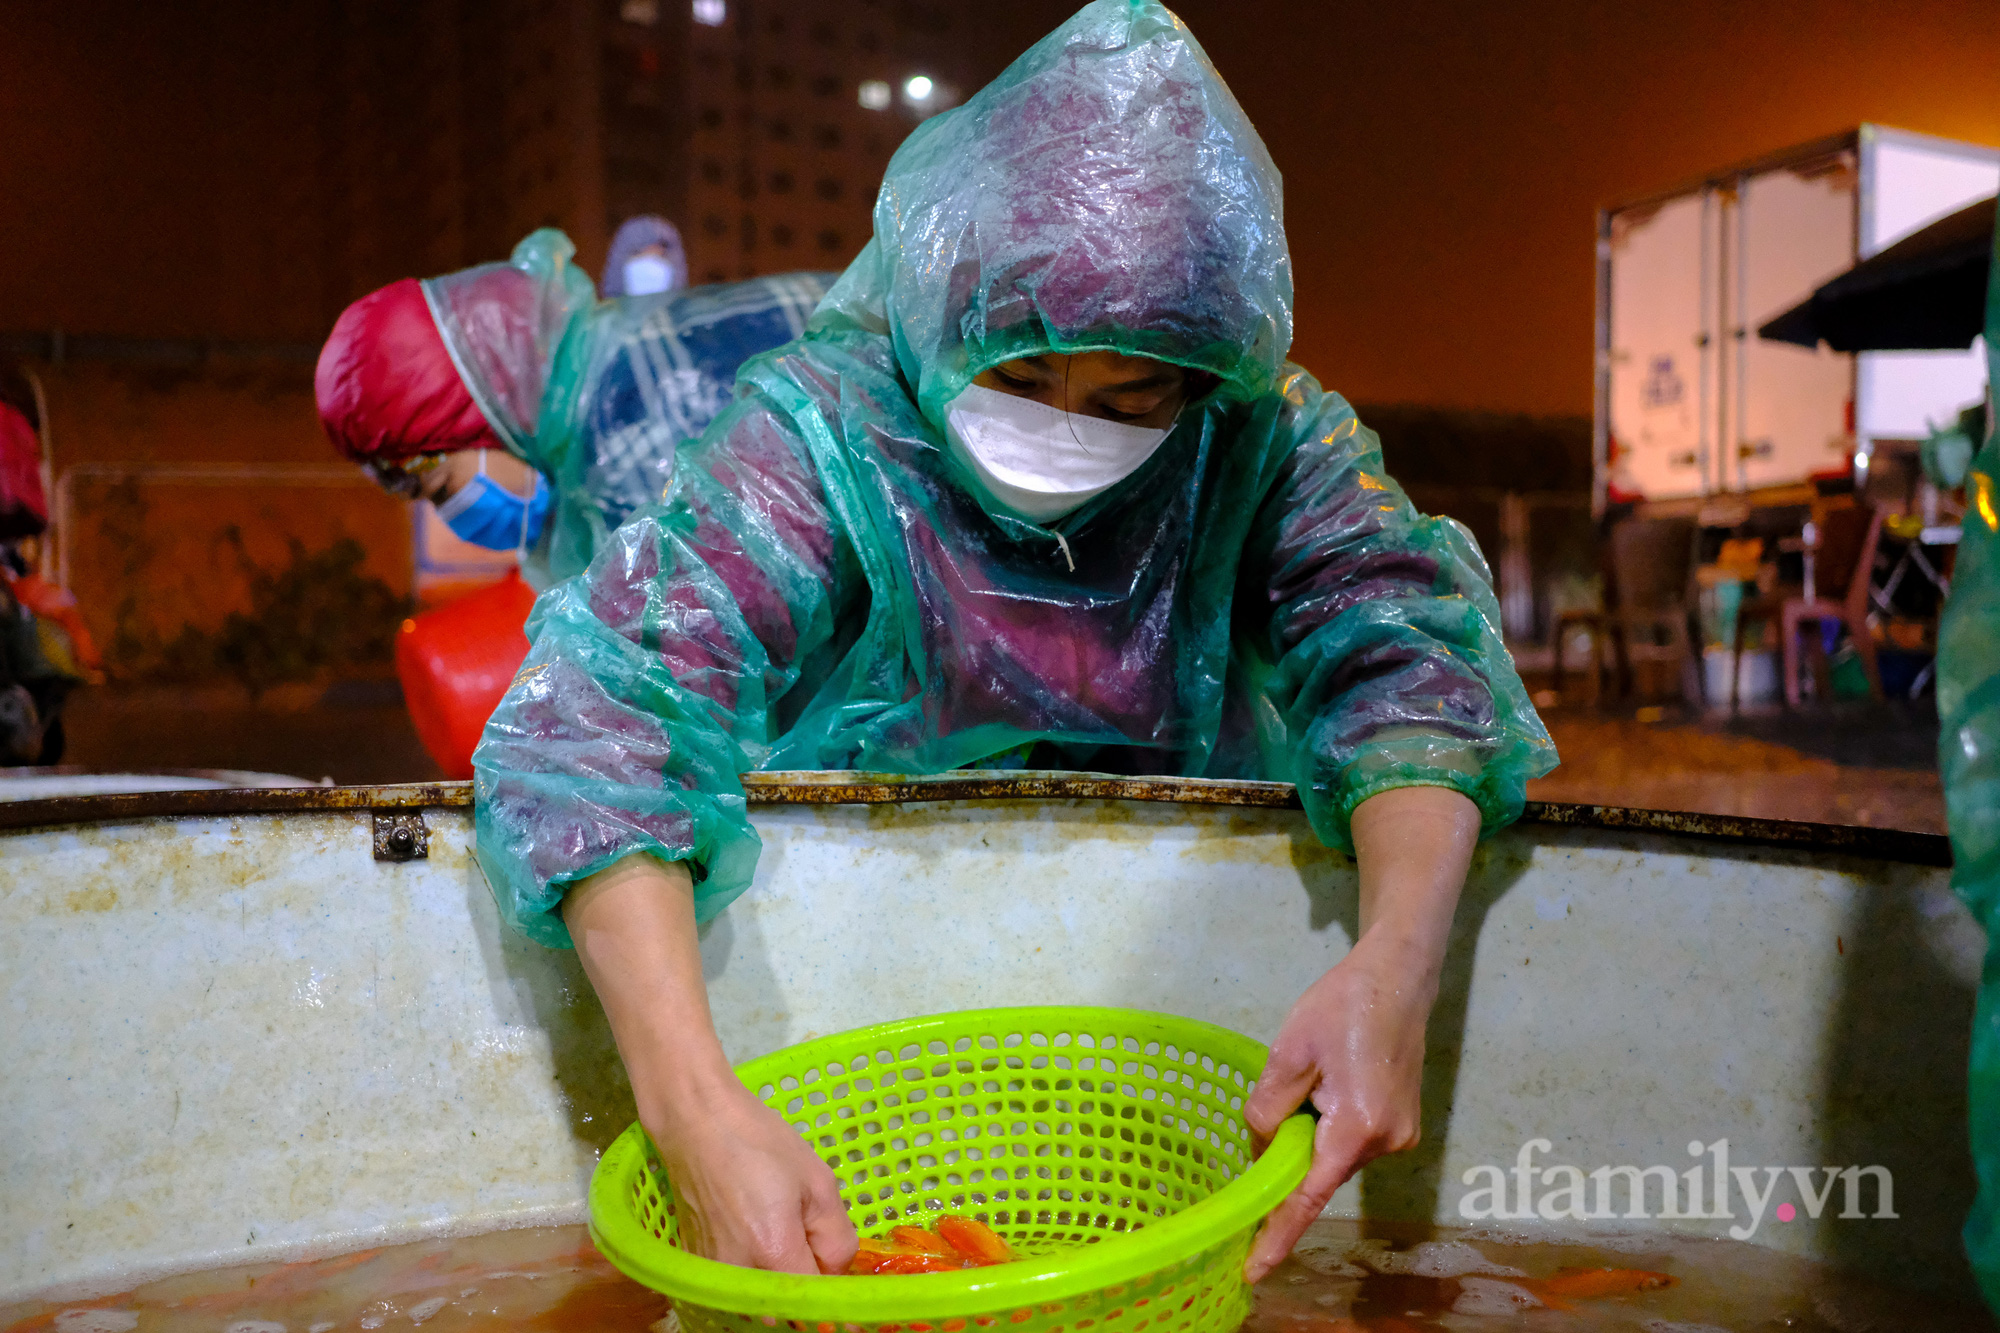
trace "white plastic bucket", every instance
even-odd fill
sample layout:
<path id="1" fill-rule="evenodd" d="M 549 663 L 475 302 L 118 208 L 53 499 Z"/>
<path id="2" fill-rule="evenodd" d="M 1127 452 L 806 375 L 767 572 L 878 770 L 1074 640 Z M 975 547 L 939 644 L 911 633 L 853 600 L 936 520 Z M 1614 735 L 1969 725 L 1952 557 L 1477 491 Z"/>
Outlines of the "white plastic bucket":
<path id="1" fill-rule="evenodd" d="M 1769 703 L 1778 699 L 1780 687 L 1778 653 L 1771 651 L 1744 651 L 1738 664 L 1738 687 L 1737 698 L 1739 703 Z M 1708 647 L 1703 654 L 1704 696 L 1710 704 L 1726 704 L 1730 698 L 1730 680 L 1731 650 L 1721 647 Z"/>

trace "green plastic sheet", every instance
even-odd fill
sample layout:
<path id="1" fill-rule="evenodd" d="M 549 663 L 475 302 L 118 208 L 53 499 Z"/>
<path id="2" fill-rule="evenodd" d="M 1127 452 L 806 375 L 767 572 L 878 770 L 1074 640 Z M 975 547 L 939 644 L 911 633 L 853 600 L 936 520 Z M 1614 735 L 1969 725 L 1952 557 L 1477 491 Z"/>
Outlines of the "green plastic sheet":
<path id="1" fill-rule="evenodd" d="M 1979 1192 L 1963 1233 L 1968 1255 L 1989 1307 L 2000 1313 L 2000 512 L 2000 451 L 1992 384 L 2000 375 L 2000 257 L 1990 274 L 1986 329 L 1989 383 L 1984 439 L 1965 476 L 1966 510 L 1950 594 L 1940 623 L 1937 698 L 1941 724 L 1939 758 L 1953 852 L 1955 889 L 1988 933 L 1989 947 L 1976 1004 L 1969 1073 L 1970 1136 Z"/>
<path id="2" fill-rule="evenodd" d="M 532 652 L 475 754 L 478 852 L 505 916 L 536 939 L 562 944 L 562 886 L 635 851 L 695 863 L 698 915 L 709 918 L 749 885 L 758 851 L 738 775 L 750 769 L 859 769 L 907 773 L 1018 767 L 1293 780 L 1320 837 L 1346 850 L 1355 805 L 1399 785 L 1438 785 L 1469 795 L 1493 830 L 1519 815 L 1526 783 L 1556 761 L 1501 640 L 1488 566 L 1461 524 L 1419 514 L 1384 469 L 1378 442 L 1345 401 L 1291 363 L 1292 283 L 1278 172 L 1242 111 L 1186 27 L 1158 3 L 1100 0 L 1076 14 L 964 105 L 921 123 L 892 159 L 875 208 L 873 237 L 795 342 L 744 366 L 734 402 L 680 458 L 665 506 L 614 533 L 586 574 L 543 595 L 529 623 Z M 1139 471 L 1047 527 L 1007 511 L 944 446 L 946 407 L 987 366 L 1049 350 L 1109 349 L 1189 366 L 1219 378 Z"/>

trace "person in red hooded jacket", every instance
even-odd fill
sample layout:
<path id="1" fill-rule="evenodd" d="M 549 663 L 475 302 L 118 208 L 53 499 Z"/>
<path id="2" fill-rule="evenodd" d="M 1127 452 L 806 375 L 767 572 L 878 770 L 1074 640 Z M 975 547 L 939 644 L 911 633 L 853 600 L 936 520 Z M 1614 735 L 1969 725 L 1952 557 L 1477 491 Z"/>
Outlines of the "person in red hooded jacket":
<path id="1" fill-rule="evenodd" d="M 608 270 L 621 294 L 599 302 L 562 233 L 544 229 L 523 240 L 510 259 L 426 280 L 402 279 L 357 301 L 342 314 L 322 352 L 315 380 L 319 408 L 329 439 L 389 490 L 431 504 L 459 538 L 492 550 L 520 550 L 526 587 L 509 579 L 413 620 L 397 638 L 396 661 L 413 722 L 426 749 L 448 777 L 468 777 L 479 729 L 528 649 L 521 628 L 535 591 L 579 573 L 627 516 L 659 500 L 678 444 L 699 433 L 729 400 L 739 364 L 798 335 L 832 276 L 799 272 L 728 284 L 624 294 L 622 269 Z M 659 244 L 672 228 L 651 218 L 644 227 L 620 229 L 627 249 Z"/>
<path id="2" fill-rule="evenodd" d="M 42 452 L 40 407 L 32 385 L 13 359 L 0 353 L 0 542 L 12 541 L 42 532 L 47 526 L 48 511 L 41 473 Z"/>
<path id="3" fill-rule="evenodd" d="M 797 336 L 833 278 L 830 274 L 796 273 L 599 300 L 564 234 L 546 228 L 523 240 L 507 263 L 486 264 L 428 280 L 402 279 L 356 301 L 341 315 L 321 353 L 314 383 L 322 422 L 333 445 L 394 493 L 432 502 L 457 536 L 490 549 L 524 551 L 524 576 L 541 588 L 581 571 L 610 534 L 630 515 L 660 498 L 679 442 L 698 435 L 729 400 L 740 364 Z"/>
<path id="4" fill-rule="evenodd" d="M 102 681 L 101 655 L 72 593 L 35 572 L 48 513 L 42 474 L 41 405 L 34 385 L 13 360 L 0 356 L 0 763 L 56 763 L 64 748 L 60 711 L 67 694 L 78 684 Z"/>

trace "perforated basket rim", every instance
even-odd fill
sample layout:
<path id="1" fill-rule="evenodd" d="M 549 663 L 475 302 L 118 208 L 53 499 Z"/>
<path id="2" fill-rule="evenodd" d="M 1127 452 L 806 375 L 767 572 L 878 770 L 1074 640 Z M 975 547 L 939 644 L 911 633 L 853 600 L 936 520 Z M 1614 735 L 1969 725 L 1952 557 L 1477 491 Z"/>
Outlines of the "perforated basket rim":
<path id="1" fill-rule="evenodd" d="M 631 1181 L 645 1169 L 648 1144 L 643 1127 L 634 1122 L 613 1142 L 594 1171 L 588 1191 L 590 1234 L 602 1253 L 625 1275 L 674 1299 L 735 1314 L 820 1322 L 908 1322 L 916 1311 L 929 1318 L 968 1316 L 1078 1297 L 1145 1277 L 1196 1255 L 1261 1221 L 1300 1183 L 1311 1161 L 1314 1121 L 1303 1111 L 1288 1118 L 1262 1154 L 1215 1193 L 1169 1217 L 1052 1256 L 960 1272 L 896 1276 L 893 1280 L 863 1281 L 840 1275 L 771 1273 L 694 1256 L 652 1237 L 630 1214 Z M 857 1042 L 908 1044 L 976 1020 L 1021 1030 L 1117 1031 L 1181 1045 L 1200 1044 L 1250 1079 L 1262 1070 L 1269 1048 L 1248 1037 L 1204 1021 L 1136 1009 L 1084 1006 L 1032 1006 L 963 1010 L 871 1025 L 785 1047 L 737 1066 L 737 1075 L 750 1089 L 850 1053 Z"/>

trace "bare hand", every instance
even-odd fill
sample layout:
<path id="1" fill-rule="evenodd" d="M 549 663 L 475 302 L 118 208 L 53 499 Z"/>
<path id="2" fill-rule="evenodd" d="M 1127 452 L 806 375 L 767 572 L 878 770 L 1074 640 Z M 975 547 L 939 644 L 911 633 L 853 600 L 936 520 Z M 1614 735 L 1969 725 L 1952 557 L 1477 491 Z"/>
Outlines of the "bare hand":
<path id="1" fill-rule="evenodd" d="M 1360 935 L 1349 955 L 1308 988 L 1288 1014 L 1244 1115 L 1254 1134 L 1266 1143 L 1286 1117 L 1308 1100 L 1320 1111 L 1311 1166 L 1300 1188 L 1273 1212 L 1253 1244 L 1245 1272 L 1253 1283 L 1282 1261 L 1341 1185 L 1372 1158 L 1414 1146 L 1420 1134 L 1420 1095 L 1426 1023 L 1435 998 L 1450 925 L 1482 819 L 1477 805 L 1455 790 L 1433 786 L 1411 786 L 1384 791 L 1357 805 L 1351 821 L 1359 876 Z"/>
<path id="2" fill-rule="evenodd" d="M 1261 1148 L 1277 1131 L 1282 1122 L 1308 1100 L 1319 1112 L 1311 1165 L 1301 1186 L 1272 1213 L 1252 1246 L 1245 1276 L 1253 1283 L 1284 1259 L 1341 1184 L 1372 1158 L 1410 1148 L 1418 1142 L 1425 1025 L 1434 991 L 1420 969 L 1406 969 L 1368 955 L 1365 941 L 1303 993 L 1287 1016 L 1244 1114 Z"/>
<path id="3" fill-rule="evenodd" d="M 635 854 L 571 887 L 562 908 L 579 956 L 602 1004 L 628 1071 L 642 1122 L 658 1150 L 674 1195 L 678 1228 L 690 1252 L 736 1265 L 796 1273 L 843 1272 L 857 1250 L 857 1236 L 841 1203 L 836 1175 L 789 1124 L 750 1093 L 732 1071 L 714 1032 L 703 982 L 690 874 L 684 865 Z"/>
<path id="4" fill-rule="evenodd" d="M 649 1127 L 674 1194 L 676 1220 L 685 1247 L 695 1254 L 733 1264 L 771 1271 L 842 1273 L 857 1251 L 857 1235 L 840 1199 L 836 1175 L 789 1124 L 739 1086 L 735 1093 L 722 1092 L 720 1105 L 686 1109 L 673 1126 Z"/>

